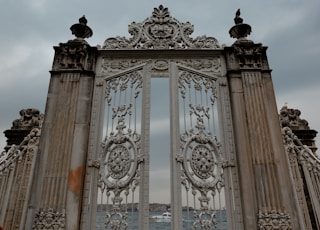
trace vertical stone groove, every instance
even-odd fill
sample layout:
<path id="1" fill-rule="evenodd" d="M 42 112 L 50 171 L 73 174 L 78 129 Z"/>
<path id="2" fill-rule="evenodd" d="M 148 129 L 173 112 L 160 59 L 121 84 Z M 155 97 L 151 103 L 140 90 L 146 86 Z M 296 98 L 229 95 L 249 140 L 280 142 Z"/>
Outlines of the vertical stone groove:
<path id="1" fill-rule="evenodd" d="M 48 159 L 45 172 L 44 181 L 44 187 L 41 202 L 41 208 L 52 208 L 60 210 L 65 206 L 66 202 L 67 185 L 68 181 L 70 160 L 71 158 L 72 144 L 74 129 L 74 122 L 69 121 L 75 121 L 78 93 L 79 74 L 69 73 L 61 75 L 60 83 L 61 87 L 57 92 L 59 95 L 56 104 L 56 113 L 51 126 L 52 136 L 51 134 L 49 143 L 50 147 L 50 152 L 48 155 Z M 54 145 L 50 143 L 59 143 Z"/>
<path id="2" fill-rule="evenodd" d="M 247 112 L 248 122 L 248 128 L 250 131 L 251 148 L 253 156 L 254 171 L 256 175 L 257 197 L 259 206 L 267 209 L 265 210 L 278 210 L 282 207 L 278 189 L 280 185 L 278 179 L 274 156 L 271 145 L 270 134 L 267 119 L 267 113 L 264 99 L 265 95 L 263 85 L 261 74 L 258 72 L 247 72 L 242 75 L 243 77 L 245 104 Z"/>

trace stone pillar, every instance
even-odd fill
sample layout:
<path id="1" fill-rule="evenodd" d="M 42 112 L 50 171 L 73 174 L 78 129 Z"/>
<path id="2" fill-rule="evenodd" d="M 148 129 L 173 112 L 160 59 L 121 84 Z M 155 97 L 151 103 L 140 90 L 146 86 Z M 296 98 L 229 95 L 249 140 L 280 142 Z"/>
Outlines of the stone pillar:
<path id="1" fill-rule="evenodd" d="M 230 87 L 233 122 L 234 126 L 237 157 L 237 166 L 239 171 L 244 223 L 245 229 L 303 229 L 303 222 L 301 218 L 301 213 L 297 204 L 295 191 L 290 176 L 290 171 L 287 157 L 285 153 L 279 122 L 271 76 L 266 54 L 266 47 L 255 43 L 246 39 L 246 36 L 251 33 L 251 27 L 243 23 L 240 17 L 240 11 L 238 11 L 235 20 L 236 25 L 230 29 L 230 35 L 238 40 L 230 47 L 225 47 L 227 67 L 227 73 Z"/>
<path id="2" fill-rule="evenodd" d="M 29 207 L 27 224 L 26 229 L 65 229 L 72 230 L 79 229 L 83 184 L 84 179 L 87 153 L 92 99 L 94 80 L 94 67 L 96 51 L 96 47 L 91 47 L 84 39 L 92 35 L 92 31 L 86 24 L 86 19 L 82 17 L 79 22 L 70 28 L 77 38 L 66 43 L 60 43 L 58 47 L 55 47 L 55 53 L 48 94 L 45 115 L 39 147 L 39 156 L 32 191 L 32 196 Z"/>

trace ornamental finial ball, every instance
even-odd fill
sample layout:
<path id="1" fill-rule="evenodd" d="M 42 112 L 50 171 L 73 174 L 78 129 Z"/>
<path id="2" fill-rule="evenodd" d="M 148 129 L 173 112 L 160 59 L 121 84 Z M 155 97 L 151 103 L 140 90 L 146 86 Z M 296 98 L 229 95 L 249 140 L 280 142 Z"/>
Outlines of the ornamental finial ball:
<path id="1" fill-rule="evenodd" d="M 80 18 L 79 19 L 79 23 L 85 25 L 87 24 L 87 18 L 86 20 L 85 15 L 84 15 Z"/>

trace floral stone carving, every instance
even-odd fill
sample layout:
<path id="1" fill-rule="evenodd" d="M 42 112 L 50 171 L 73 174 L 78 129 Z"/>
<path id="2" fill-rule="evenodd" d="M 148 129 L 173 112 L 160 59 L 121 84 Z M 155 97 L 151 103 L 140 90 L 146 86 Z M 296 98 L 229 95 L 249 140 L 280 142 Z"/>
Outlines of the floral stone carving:
<path id="1" fill-rule="evenodd" d="M 65 229 L 65 221 L 66 215 L 65 210 L 60 211 L 62 212 L 55 211 L 51 208 L 46 211 L 40 211 L 37 213 L 36 213 L 33 229 L 39 230 L 46 229 L 55 229 L 60 230 Z"/>
<path id="2" fill-rule="evenodd" d="M 132 38 L 119 37 L 109 38 L 105 41 L 103 48 L 106 49 L 189 49 L 214 49 L 219 48 L 218 41 L 213 37 L 199 36 L 194 39 L 190 37 L 194 30 L 193 26 L 190 22 L 182 23 L 170 16 L 169 10 L 161 5 L 153 10 L 152 16 L 140 23 L 132 22 L 129 26 L 128 32 L 132 35 Z"/>
<path id="3" fill-rule="evenodd" d="M 258 229 L 263 230 L 270 230 L 275 229 L 284 230 L 288 230 L 292 229 L 291 226 L 290 218 L 289 214 L 283 212 L 279 212 L 275 210 L 271 210 L 270 212 L 264 212 L 260 210 L 259 209 L 258 218 Z"/>

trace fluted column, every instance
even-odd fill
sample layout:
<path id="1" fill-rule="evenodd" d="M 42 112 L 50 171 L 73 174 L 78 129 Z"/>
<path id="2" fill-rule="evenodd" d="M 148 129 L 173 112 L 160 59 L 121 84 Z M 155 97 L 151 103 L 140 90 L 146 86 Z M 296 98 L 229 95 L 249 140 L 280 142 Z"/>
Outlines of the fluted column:
<path id="1" fill-rule="evenodd" d="M 91 29 L 87 27 L 85 18 L 81 18 L 78 25 L 77 23 L 70 28 L 77 38 L 61 44 L 55 48 L 55 53 L 48 94 L 45 114 L 39 148 L 40 149 L 33 187 L 33 194 L 30 202 L 26 229 L 58 229 L 79 229 L 83 184 L 86 165 L 86 160 L 90 122 L 91 107 L 94 81 L 94 65 L 96 48 L 90 46 L 84 39 L 92 34 Z"/>
<path id="2" fill-rule="evenodd" d="M 291 180 L 288 161 L 283 145 L 274 92 L 271 76 L 266 54 L 266 48 L 245 38 L 251 33 L 251 26 L 243 23 L 243 19 L 240 16 L 240 10 L 238 10 L 234 19 L 235 25 L 231 28 L 229 32 L 231 36 L 237 39 L 235 43 L 230 47 L 225 47 L 226 60 L 227 64 L 227 71 L 231 95 L 231 103 L 235 137 L 237 157 L 237 163 L 240 179 L 240 183 L 243 212 L 243 218 L 245 229 L 303 229 L 303 223 L 297 201 L 294 187 Z"/>
<path id="3" fill-rule="evenodd" d="M 259 44 L 255 44 L 251 41 L 242 38 L 231 47 L 226 47 L 228 74 L 231 96 L 231 101 L 234 123 L 236 147 L 242 197 L 245 229 L 283 229 L 290 227 L 293 229 L 301 229 L 300 212 L 296 203 L 294 188 L 290 180 L 290 171 L 288 165 L 288 160 L 285 153 L 282 141 L 273 87 L 266 56 L 266 48 Z"/>

